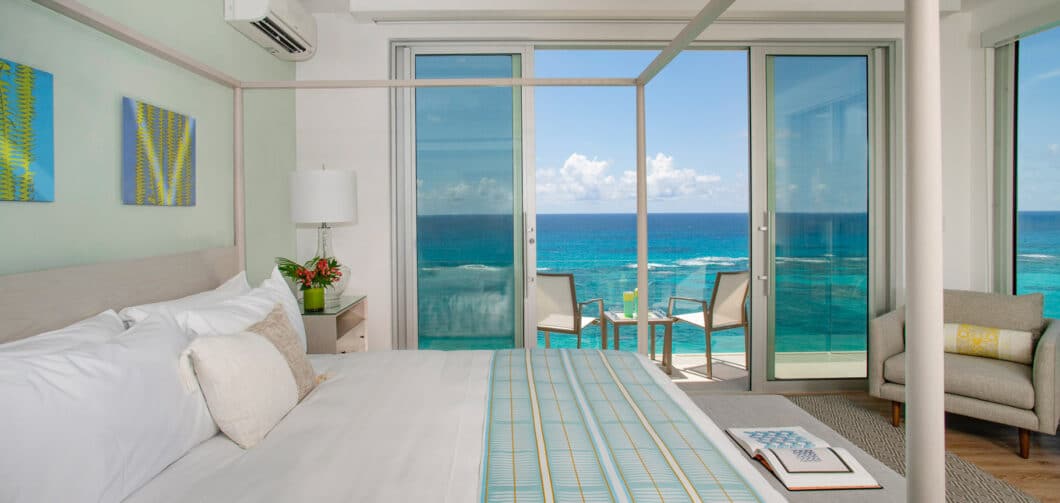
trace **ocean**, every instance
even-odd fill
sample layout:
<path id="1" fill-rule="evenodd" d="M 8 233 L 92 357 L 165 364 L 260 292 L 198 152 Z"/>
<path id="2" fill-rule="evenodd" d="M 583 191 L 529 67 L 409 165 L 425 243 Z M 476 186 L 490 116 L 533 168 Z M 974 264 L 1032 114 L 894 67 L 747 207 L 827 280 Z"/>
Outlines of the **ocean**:
<path id="1" fill-rule="evenodd" d="M 418 217 L 418 313 L 420 348 L 453 349 L 511 347 L 522 301 L 513 266 L 516 248 L 511 215 L 447 215 Z M 828 351 L 865 351 L 867 329 L 868 251 L 866 214 L 817 214 L 779 214 L 776 218 L 775 350 L 779 352 Z M 649 219 L 649 304 L 656 309 L 665 309 L 670 295 L 709 299 L 716 272 L 748 270 L 748 214 L 650 214 Z M 622 293 L 636 288 L 635 214 L 545 214 L 537 216 L 538 271 L 574 273 L 578 300 L 604 298 L 608 310 L 622 310 Z M 1021 213 L 1018 255 L 1019 291 L 1046 291 L 1046 314 L 1060 315 L 1060 213 Z M 686 324 L 674 325 L 674 352 L 699 354 L 706 349 L 703 331 Z M 741 329 L 713 333 L 711 350 L 716 353 L 742 352 L 744 341 Z M 582 336 L 583 347 L 600 347 L 600 329 L 592 325 Z M 554 333 L 551 338 L 552 347 L 575 347 L 575 336 Z M 636 348 L 634 327 L 621 330 L 621 344 L 624 349 Z M 538 333 L 538 345 L 544 346 L 543 334 Z"/>

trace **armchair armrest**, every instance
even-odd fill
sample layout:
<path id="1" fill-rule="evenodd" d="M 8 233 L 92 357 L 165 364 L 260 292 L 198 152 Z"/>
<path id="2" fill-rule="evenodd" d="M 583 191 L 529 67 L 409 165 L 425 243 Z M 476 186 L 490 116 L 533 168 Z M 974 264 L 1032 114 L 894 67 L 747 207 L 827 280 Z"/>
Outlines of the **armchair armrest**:
<path id="1" fill-rule="evenodd" d="M 1060 346 L 1060 320 L 1049 320 L 1048 326 L 1038 341 L 1033 360 L 1033 384 L 1035 392 L 1035 411 L 1039 419 L 1039 431 L 1044 433 L 1055 434 L 1060 420 Z"/>
<path id="2" fill-rule="evenodd" d="M 895 355 L 904 352 L 904 336 L 905 310 L 904 306 L 893 311 L 871 320 L 869 327 L 868 356 L 869 360 L 868 371 L 869 391 L 870 395 L 879 397 L 881 387 L 884 382 L 883 370 L 885 361 Z"/>
<path id="3" fill-rule="evenodd" d="M 583 309 L 586 305 L 595 303 L 599 306 L 601 317 L 604 312 L 604 306 L 602 298 L 595 298 L 589 300 L 583 301 L 578 303 L 579 309 Z"/>
<path id="4" fill-rule="evenodd" d="M 606 333 L 607 327 L 607 319 L 605 315 L 605 308 L 603 298 L 596 298 L 584 301 L 578 303 L 579 317 L 584 307 L 590 304 L 598 304 L 599 316 L 598 321 L 603 332 Z"/>
<path id="5" fill-rule="evenodd" d="M 668 318 L 673 316 L 673 308 L 676 301 L 695 303 L 700 304 L 705 315 L 709 307 L 708 302 L 704 300 L 685 297 L 675 296 L 671 296 L 668 303 L 667 314 Z"/>

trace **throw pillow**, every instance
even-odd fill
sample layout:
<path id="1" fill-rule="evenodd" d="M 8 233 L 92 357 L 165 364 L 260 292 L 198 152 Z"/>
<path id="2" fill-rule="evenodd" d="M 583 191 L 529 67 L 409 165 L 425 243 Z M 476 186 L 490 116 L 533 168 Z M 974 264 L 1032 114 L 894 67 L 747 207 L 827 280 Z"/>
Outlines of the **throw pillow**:
<path id="1" fill-rule="evenodd" d="M 284 357 L 290 368 L 298 388 L 298 402 L 316 387 L 316 374 L 302 346 L 298 335 L 288 318 L 283 305 L 277 303 L 269 314 L 262 320 L 248 327 L 245 331 L 259 334 L 271 342 Z"/>
<path id="2" fill-rule="evenodd" d="M 1033 348 L 1034 338 L 1032 332 L 985 327 L 967 324 L 948 323 L 944 325 L 945 352 L 1004 360 L 1030 365 L 1033 360 Z"/>
<path id="3" fill-rule="evenodd" d="M 232 335 L 196 338 L 188 349 L 195 372 L 210 412 L 219 429 L 241 447 L 247 450 L 260 442 L 297 403 L 298 389 L 287 362 L 274 345 L 261 335 L 248 332 L 242 332 Z"/>

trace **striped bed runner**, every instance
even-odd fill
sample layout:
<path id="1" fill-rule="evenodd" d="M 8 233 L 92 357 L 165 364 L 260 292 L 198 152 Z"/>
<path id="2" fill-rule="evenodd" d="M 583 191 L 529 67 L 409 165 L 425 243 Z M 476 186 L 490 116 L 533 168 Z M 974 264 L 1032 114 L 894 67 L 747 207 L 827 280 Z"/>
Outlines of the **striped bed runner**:
<path id="1" fill-rule="evenodd" d="M 635 354 L 596 350 L 520 349 L 497 351 L 493 357 L 485 434 L 481 496 L 483 502 L 566 502 L 641 501 L 674 502 L 759 501 L 763 499 L 651 375 Z"/>

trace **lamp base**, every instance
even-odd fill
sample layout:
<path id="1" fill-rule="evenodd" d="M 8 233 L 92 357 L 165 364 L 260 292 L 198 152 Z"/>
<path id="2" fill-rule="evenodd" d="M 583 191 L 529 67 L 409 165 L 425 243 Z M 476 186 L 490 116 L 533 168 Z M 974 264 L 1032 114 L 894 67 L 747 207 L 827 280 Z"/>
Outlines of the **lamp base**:
<path id="1" fill-rule="evenodd" d="M 325 306 L 328 308 L 337 308 L 340 303 L 340 299 L 346 289 L 349 282 L 349 276 L 352 270 L 347 266 L 340 263 L 340 270 L 343 272 L 340 280 L 325 288 Z"/>
<path id="2" fill-rule="evenodd" d="M 330 308 L 337 308 L 340 304 L 340 299 L 348 284 L 351 270 L 348 266 L 340 263 L 340 268 L 342 275 L 339 281 L 325 288 L 325 307 Z M 331 227 L 326 223 L 322 223 L 318 230 L 318 243 L 316 257 L 325 258 L 334 258 L 331 245 Z"/>

